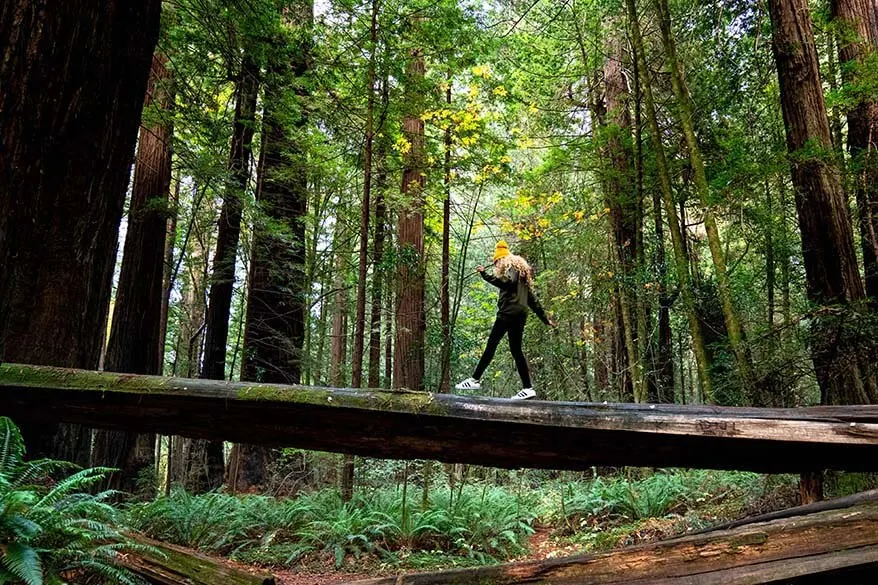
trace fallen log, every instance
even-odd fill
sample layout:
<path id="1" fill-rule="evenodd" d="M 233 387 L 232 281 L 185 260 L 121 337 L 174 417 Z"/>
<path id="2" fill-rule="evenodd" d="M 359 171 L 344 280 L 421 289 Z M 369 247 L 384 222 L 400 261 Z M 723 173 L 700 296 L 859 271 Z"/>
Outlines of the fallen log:
<path id="1" fill-rule="evenodd" d="M 235 567 L 221 560 L 181 547 L 157 541 L 136 533 L 130 533 L 126 535 L 138 544 L 147 545 L 160 551 L 161 555 L 135 552 L 127 552 L 121 555 L 119 564 L 142 577 L 150 583 L 156 585 L 275 585 L 275 578 L 269 573 L 262 571 L 251 571 Z"/>
<path id="2" fill-rule="evenodd" d="M 569 585 L 586 583 L 593 585 L 736 585 L 776 582 L 793 583 L 805 581 L 827 583 L 874 583 L 878 572 L 878 503 L 868 503 L 835 510 L 829 510 L 798 517 L 744 525 L 733 529 L 699 534 L 598 554 L 539 561 L 521 562 L 488 567 L 396 576 L 359 581 L 355 585 L 505 585 L 522 584 Z M 848 575 L 838 582 L 829 576 Z M 823 577 L 814 581 L 815 574 Z"/>
<path id="3" fill-rule="evenodd" d="M 512 400 L 403 391 L 339 389 L 132 375 L 2 363 L 0 367 L 0 414 L 22 421 L 79 423 L 94 427 L 349 453 L 373 457 L 405 459 L 417 458 L 514 468 L 523 467 L 582 470 L 598 465 L 738 469 L 772 473 L 831 470 L 878 471 L 878 405 L 774 409 L 665 405 L 604 404 Z"/>

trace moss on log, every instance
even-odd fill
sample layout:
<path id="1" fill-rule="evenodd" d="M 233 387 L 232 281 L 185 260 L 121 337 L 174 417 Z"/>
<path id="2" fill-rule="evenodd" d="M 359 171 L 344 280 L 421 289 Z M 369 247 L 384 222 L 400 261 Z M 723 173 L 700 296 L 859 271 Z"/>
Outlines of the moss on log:
<path id="1" fill-rule="evenodd" d="M 160 551 L 161 555 L 146 554 L 129 552 L 122 555 L 120 564 L 155 585 L 276 585 L 275 577 L 265 571 L 239 568 L 221 560 L 177 546 L 153 540 L 135 532 L 127 535 L 137 543 L 150 546 Z"/>
<path id="2" fill-rule="evenodd" d="M 829 406 L 794 409 L 769 409 L 668 405 L 605 404 L 511 400 L 405 391 L 361 390 L 246 383 L 108 373 L 3 363 L 0 367 L 0 414 L 22 421 L 79 423 L 94 427 L 350 453 L 365 456 L 402 459 L 420 458 L 495 466 L 585 470 L 595 465 L 710 468 L 796 473 L 826 469 L 878 471 L 878 406 Z"/>

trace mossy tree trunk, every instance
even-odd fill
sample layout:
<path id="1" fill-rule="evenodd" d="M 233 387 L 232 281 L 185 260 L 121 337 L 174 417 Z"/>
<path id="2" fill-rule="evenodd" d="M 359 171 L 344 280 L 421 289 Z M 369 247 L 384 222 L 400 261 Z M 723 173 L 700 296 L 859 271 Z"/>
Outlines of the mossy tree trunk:
<path id="1" fill-rule="evenodd" d="M 713 398 L 709 359 L 704 343 L 704 339 L 696 311 L 695 300 L 690 276 L 689 261 L 675 207 L 668 166 L 657 118 L 656 108 L 649 76 L 635 0 L 626 0 L 626 3 L 639 76 L 646 110 L 646 115 L 658 173 L 661 193 L 671 233 L 676 271 L 681 295 L 685 306 L 700 384 L 706 401 L 711 402 Z"/>
<path id="2" fill-rule="evenodd" d="M 275 39 L 267 70 L 265 86 L 266 104 L 263 126 L 263 142 L 257 200 L 261 216 L 255 225 L 242 364 L 242 379 L 284 383 L 300 382 L 304 336 L 306 285 L 304 280 L 305 247 L 305 217 L 307 209 L 307 166 L 305 142 L 308 119 L 306 80 L 310 66 L 310 51 L 313 5 L 307 0 L 283 12 L 284 34 Z M 262 445 L 237 445 L 241 464 L 236 466 L 239 474 L 231 480 L 241 490 L 266 482 L 266 469 L 276 458 L 275 453 Z"/>
<path id="3" fill-rule="evenodd" d="M 744 338 L 744 333 L 738 312 L 733 301 L 724 252 L 714 212 L 702 151 L 695 134 L 694 123 L 694 109 L 689 91 L 676 52 L 676 42 L 671 29 L 671 19 L 667 0 L 655 0 L 665 56 L 671 73 L 671 85 L 675 99 L 677 120 L 682 129 L 689 155 L 695 185 L 714 268 L 718 292 L 731 349 L 734 354 L 743 387 L 754 404 L 763 404 L 766 398 L 761 396 L 749 349 Z"/>
<path id="4" fill-rule="evenodd" d="M 847 113 L 847 144 L 850 155 L 850 167 L 858 210 L 859 228 L 865 279 L 866 294 L 878 304 L 878 96 L 860 90 L 857 99 Z M 874 61 L 878 44 L 878 3 L 874 0 L 832 0 L 831 5 L 832 16 L 837 25 L 838 51 L 844 83 L 856 89 L 868 80 L 868 64 Z"/>

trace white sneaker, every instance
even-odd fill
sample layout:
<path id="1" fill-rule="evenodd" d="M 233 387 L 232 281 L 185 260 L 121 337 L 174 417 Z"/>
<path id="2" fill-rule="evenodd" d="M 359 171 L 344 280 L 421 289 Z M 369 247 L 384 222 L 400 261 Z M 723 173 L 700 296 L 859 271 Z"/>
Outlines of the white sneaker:
<path id="1" fill-rule="evenodd" d="M 482 387 L 479 381 L 471 377 L 469 377 L 456 385 L 455 388 L 459 390 L 478 390 Z"/>
<path id="2" fill-rule="evenodd" d="M 525 388 L 520 391 L 510 399 L 515 400 L 525 400 L 530 399 L 535 397 L 536 395 L 535 391 L 531 388 Z"/>

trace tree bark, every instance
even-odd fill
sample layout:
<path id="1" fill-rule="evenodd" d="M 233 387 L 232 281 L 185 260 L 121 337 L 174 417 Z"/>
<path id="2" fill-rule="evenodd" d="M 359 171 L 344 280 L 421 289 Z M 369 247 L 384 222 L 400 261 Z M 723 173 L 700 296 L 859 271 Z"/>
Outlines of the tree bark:
<path id="1" fill-rule="evenodd" d="M 345 267 L 344 255 L 341 250 L 342 240 L 342 224 L 337 220 L 334 236 L 335 271 L 333 285 L 335 289 L 331 331 L 331 351 L 329 373 L 329 384 L 333 387 L 344 387 L 346 383 L 345 371 L 347 367 L 348 323 L 348 311 L 347 290 L 345 282 Z M 353 456 L 346 454 L 343 459 L 340 486 L 343 501 L 350 501 L 353 495 L 354 469 L 354 463 Z"/>
<path id="2" fill-rule="evenodd" d="M 313 18 L 313 5 L 308 1 L 283 13 L 284 26 L 291 30 L 296 39 L 276 38 L 274 58 L 269 62 L 266 83 L 266 110 L 264 116 L 261 173 L 257 194 L 260 211 L 264 214 L 255 227 L 242 363 L 242 380 L 293 383 L 300 382 L 304 334 L 306 285 L 304 275 L 305 249 L 305 217 L 307 209 L 307 154 L 303 146 L 308 117 L 304 79 L 310 67 L 310 30 Z M 261 446 L 239 445 L 238 455 L 243 463 L 237 469 L 242 474 L 232 479 L 239 490 L 266 482 L 266 468 L 275 458 L 273 453 Z"/>
<path id="3" fill-rule="evenodd" d="M 442 335 L 442 344 L 440 360 L 441 373 L 440 378 L 439 391 L 443 393 L 450 393 L 450 380 L 451 366 L 450 362 L 452 341 L 451 334 L 450 307 L 450 253 L 451 189 L 451 174 L 452 134 L 450 124 L 446 129 L 444 135 L 444 152 L 443 185 L 444 189 L 443 208 L 440 297 L 440 316 Z M 446 104 L 450 107 L 452 102 L 451 75 L 450 69 L 446 75 L 446 82 L 447 86 L 445 92 Z"/>
<path id="4" fill-rule="evenodd" d="M 160 317 L 159 350 L 162 361 L 162 371 L 164 371 L 164 359 L 166 347 L 168 318 L 172 285 L 172 275 L 174 259 L 174 250 L 176 241 L 179 200 L 181 185 L 181 179 L 178 173 L 175 179 L 173 193 L 169 194 L 168 217 L 164 253 L 162 303 Z"/>
<path id="5" fill-rule="evenodd" d="M 0 140 L 0 267 L 0 360 L 92 368 L 99 364 L 107 317 L 118 232 L 151 61 L 158 35 L 161 3 L 157 0 L 126 2 L 89 0 L 53 4 L 52 8 L 26 0 L 8 0 L 0 6 L 0 112 L 4 124 Z M 90 435 L 85 429 L 23 428 L 30 458 L 48 456 L 88 465 Z"/>
<path id="6" fill-rule="evenodd" d="M 858 211 L 859 226 L 864 268 L 866 294 L 878 304 L 878 151 L 878 98 L 873 94 L 865 94 L 860 90 L 861 95 L 847 114 L 848 132 L 848 148 Z M 874 0 L 831 0 L 832 19 L 839 25 L 838 50 L 844 84 L 855 86 L 863 81 L 868 74 L 862 71 L 868 61 L 873 59 L 878 45 L 878 2 Z"/>
<path id="7" fill-rule="evenodd" d="M 236 85 L 236 102 L 234 124 L 228 164 L 229 178 L 224 191 L 223 204 L 218 226 L 217 244 L 213 260 L 208 302 L 204 357 L 201 369 L 201 377 L 218 380 L 226 379 L 226 356 L 228 337 L 228 328 L 235 276 L 235 264 L 239 240 L 242 215 L 242 202 L 250 175 L 259 72 L 255 63 L 245 53 Z"/>
<path id="8" fill-rule="evenodd" d="M 141 126 L 135 167 L 124 251 L 104 369 L 108 371 L 143 374 L 161 374 L 160 338 L 168 196 L 171 182 L 171 151 L 173 131 L 170 115 L 173 105 L 173 93 L 165 56 L 159 51 L 153 57 L 144 106 L 153 108 L 152 116 L 162 116 L 160 121 Z M 136 491 L 138 473 L 144 468 L 155 465 L 155 436 L 105 431 L 95 431 L 92 458 L 92 465 L 116 468 L 120 471 L 109 476 L 105 489 L 114 489 L 132 493 Z"/>
<path id="9" fill-rule="evenodd" d="M 335 257 L 335 272 L 333 284 L 334 290 L 334 306 L 332 314 L 331 337 L 331 350 L 329 374 L 329 384 L 333 387 L 343 387 L 346 383 L 344 372 L 346 368 L 347 333 L 348 327 L 347 304 L 347 290 L 344 280 L 345 265 L 342 253 L 339 249 L 341 242 L 340 225 L 336 224 L 334 249 Z"/>
<path id="10" fill-rule="evenodd" d="M 656 289 L 658 300 L 658 334 L 655 347 L 649 349 L 652 353 L 652 373 L 650 377 L 651 393 L 650 402 L 673 402 L 674 394 L 674 369 L 672 335 L 670 320 L 670 306 L 672 301 L 667 293 L 667 272 L 663 221 L 661 212 L 662 202 L 659 190 L 651 188 L 653 218 L 655 239 L 654 261 L 657 271 Z M 642 116 L 643 97 L 637 55 L 637 48 L 632 45 L 633 57 L 632 61 L 634 84 L 635 116 L 635 126 L 638 168 L 638 181 L 642 181 L 642 133 L 643 129 Z"/>
<path id="11" fill-rule="evenodd" d="M 874 348 L 861 348 L 856 341 L 848 339 L 845 321 L 859 321 L 858 308 L 865 296 L 855 254 L 852 229 L 843 190 L 833 163 L 832 144 L 808 6 L 806 0 L 769 0 L 769 7 L 772 23 L 773 48 L 781 90 L 781 103 L 795 191 L 809 300 L 819 308 L 812 323 L 812 356 L 823 403 L 848 404 L 878 402 L 878 385 L 872 371 L 875 358 Z"/>
<path id="12" fill-rule="evenodd" d="M 372 302 L 370 321 L 369 362 L 369 372 L 368 387 L 373 388 L 382 387 L 381 380 L 381 332 L 382 312 L 384 299 L 382 294 L 387 281 L 383 265 L 384 245 L 386 225 L 386 207 L 382 191 L 386 181 L 386 173 L 382 168 L 376 178 L 377 187 L 375 211 L 375 222 L 373 256 Z M 383 149 L 382 154 L 378 159 L 383 161 Z"/>
<path id="13" fill-rule="evenodd" d="M 352 351 L 352 387 L 357 388 L 362 387 L 363 358 L 365 342 L 366 302 L 366 283 L 368 268 L 368 249 L 371 202 L 372 170 L 375 108 L 375 64 L 377 56 L 377 22 L 379 10 L 379 0 L 371 0 L 370 55 L 367 73 L 367 104 L 364 149 L 364 174 L 359 245 L 358 273 L 354 336 Z"/>
<path id="14" fill-rule="evenodd" d="M 646 115 L 657 166 L 661 192 L 671 232 L 676 270 L 681 294 L 685 305 L 699 378 L 706 401 L 712 401 L 713 396 L 708 355 L 704 345 L 703 336 L 697 314 L 690 276 L 689 260 L 684 247 L 683 233 L 677 220 L 667 162 L 657 118 L 656 109 L 647 67 L 635 0 L 626 0 L 629 20 L 646 110 Z"/>
<path id="15" fill-rule="evenodd" d="M 389 302 L 392 294 L 384 294 L 389 288 L 389 277 L 383 264 L 387 226 L 387 209 L 384 195 L 387 184 L 387 139 L 383 136 L 376 146 L 376 165 L 377 169 L 376 180 L 375 217 L 373 256 L 372 303 L 370 321 L 369 360 L 369 379 L 368 384 L 370 388 L 389 387 L 390 379 L 386 375 L 383 387 L 381 381 L 381 325 L 385 302 Z M 381 103 L 378 129 L 383 133 L 389 107 L 389 74 L 386 70 L 382 72 L 381 95 Z M 387 318 L 385 327 L 390 330 L 390 319 Z"/>
<path id="16" fill-rule="evenodd" d="M 405 77 L 406 90 L 403 135 L 411 146 L 405 155 L 401 189 L 404 201 L 398 220 L 398 238 L 396 329 L 395 337 L 393 387 L 420 391 L 424 384 L 425 293 L 424 227 L 425 145 L 421 92 L 425 73 L 424 60 L 419 49 L 412 49 Z"/>
<path id="17" fill-rule="evenodd" d="M 371 209 L 371 197 L 375 107 L 375 64 L 377 56 L 377 44 L 379 0 L 372 0 L 370 34 L 370 55 L 367 72 L 367 105 L 364 144 L 364 174 L 359 245 L 357 290 L 355 314 L 355 327 L 352 351 L 352 388 L 362 388 L 363 370 L 363 358 L 365 343 L 366 301 L 369 229 Z M 343 500 L 348 502 L 352 498 L 355 469 L 354 457 L 346 455 L 344 460 L 341 489 Z"/>

